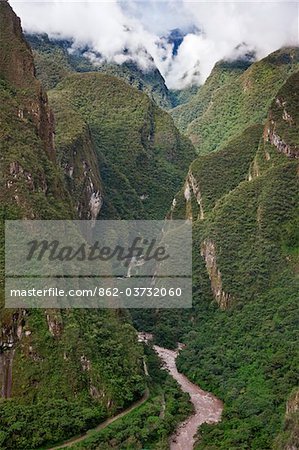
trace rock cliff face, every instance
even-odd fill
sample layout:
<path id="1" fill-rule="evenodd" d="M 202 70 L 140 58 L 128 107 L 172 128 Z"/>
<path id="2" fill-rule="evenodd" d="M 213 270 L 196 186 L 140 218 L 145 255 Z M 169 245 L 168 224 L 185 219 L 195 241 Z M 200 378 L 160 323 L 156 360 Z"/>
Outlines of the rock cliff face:
<path id="1" fill-rule="evenodd" d="M 35 77 L 35 70 L 32 51 L 25 39 L 23 35 L 20 20 L 14 13 L 9 4 L 1 0 L 0 5 L 1 10 L 0 17 L 0 43 L 1 47 L 0 64 L 0 77 L 13 86 L 22 91 L 17 114 L 19 119 L 25 121 L 32 121 L 47 153 L 54 161 L 54 117 L 48 105 L 48 101 L 47 96 L 40 83 Z"/>
<path id="2" fill-rule="evenodd" d="M 283 432 L 278 435 L 275 441 L 274 446 L 274 450 L 299 450 L 299 389 L 295 389 L 291 394 L 287 402 L 286 407 L 285 418 L 284 423 Z"/>
<path id="3" fill-rule="evenodd" d="M 275 131 L 275 124 L 272 120 L 271 125 L 273 126 L 268 130 L 268 134 L 267 139 L 270 143 L 276 147 L 278 151 L 285 154 L 286 156 L 291 157 L 298 157 L 299 151 L 296 147 L 292 150 L 291 146 L 286 143 Z"/>
<path id="4" fill-rule="evenodd" d="M 198 219 L 203 220 L 204 218 L 204 214 L 202 198 L 199 185 L 190 168 L 187 178 L 186 183 L 184 189 L 184 197 L 186 201 L 186 205 L 187 215 L 190 220 L 194 220 Z M 199 209 L 198 215 L 197 217 L 193 217 L 194 212 L 192 212 L 192 194 L 195 198 Z"/>
<path id="5" fill-rule="evenodd" d="M 299 123 L 299 117 L 298 113 L 299 105 L 299 72 L 297 72 L 289 78 L 280 90 L 274 100 L 270 109 L 267 123 L 265 128 L 264 139 L 276 148 L 276 150 L 290 158 L 299 158 L 299 145 L 297 135 L 297 131 Z"/>
<path id="6" fill-rule="evenodd" d="M 215 299 L 217 303 L 221 309 L 227 309 L 231 304 L 233 299 L 229 293 L 226 293 L 223 289 L 221 272 L 217 266 L 217 259 L 216 248 L 215 243 L 211 240 L 206 240 L 202 243 L 201 250 L 201 255 L 205 261 L 207 271 L 210 279 L 212 292 Z"/>

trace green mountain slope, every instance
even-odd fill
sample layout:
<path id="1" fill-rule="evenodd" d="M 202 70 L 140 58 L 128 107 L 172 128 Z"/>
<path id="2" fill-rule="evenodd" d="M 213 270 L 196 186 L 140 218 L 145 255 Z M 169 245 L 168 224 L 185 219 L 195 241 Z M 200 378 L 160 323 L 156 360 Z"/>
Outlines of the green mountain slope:
<path id="1" fill-rule="evenodd" d="M 207 82 L 189 102 L 173 111 L 173 115 L 176 123 L 191 139 L 197 149 L 201 153 L 208 153 L 220 148 L 236 134 L 240 134 L 248 126 L 264 122 L 270 105 L 276 93 L 290 74 L 298 69 L 299 48 L 284 48 L 253 64 L 242 73 L 242 69 L 223 71 L 218 75 L 219 70 L 216 66 Z"/>
<path id="2" fill-rule="evenodd" d="M 222 422 L 216 426 L 203 426 L 199 436 L 198 449 L 263 450 L 274 448 L 288 449 L 288 443 L 296 442 L 296 424 L 295 415 L 298 402 L 292 406 L 292 415 L 288 415 L 283 426 L 286 403 L 290 394 L 298 385 L 297 367 L 299 363 L 297 335 L 298 323 L 298 265 L 299 259 L 298 216 L 298 140 L 299 132 L 297 124 L 299 71 L 290 76 L 272 101 L 264 129 L 258 126 L 249 128 L 218 151 L 198 158 L 191 166 L 186 186 L 177 197 L 177 203 L 172 212 L 173 217 L 192 216 L 194 221 L 194 310 L 192 314 L 193 326 L 184 323 L 185 318 L 178 319 L 187 333 L 183 338 L 188 345 L 179 357 L 179 367 L 189 377 L 205 389 L 210 390 L 223 399 L 225 406 Z"/>
<path id="3" fill-rule="evenodd" d="M 203 218 L 212 210 L 218 200 L 235 188 L 243 181 L 248 179 L 252 162 L 257 152 L 263 129 L 262 125 L 256 125 L 248 128 L 242 133 L 233 138 L 230 142 L 215 154 L 213 153 L 199 157 L 191 164 L 185 184 L 182 190 L 176 195 L 175 200 L 176 205 L 172 212 L 172 219 L 185 212 L 192 219 Z"/>
<path id="4" fill-rule="evenodd" d="M 148 71 L 143 71 L 133 62 L 128 61 L 120 65 L 113 63 L 108 63 L 94 64 L 85 55 L 86 51 L 81 51 L 69 52 L 68 49 L 72 46 L 72 41 L 51 39 L 45 34 L 27 34 L 26 37 L 34 52 L 34 57 L 37 70 L 37 75 L 46 89 L 50 89 L 54 87 L 66 76 L 73 72 L 92 72 L 97 71 L 120 78 L 139 90 L 143 91 L 153 99 L 159 106 L 167 108 L 171 107 L 171 99 L 163 77 L 157 69 L 153 69 Z"/>
<path id="5" fill-rule="evenodd" d="M 2 48 L 0 62 L 1 130 L 1 191 L 0 195 L 2 218 L 9 218 L 10 212 L 12 217 L 37 218 L 57 217 L 62 218 L 64 213 L 68 218 L 74 217 L 74 213 L 69 195 L 63 183 L 63 177 L 57 165 L 53 138 L 54 134 L 54 120 L 52 112 L 48 104 L 47 96 L 43 90 L 40 83 L 34 76 L 34 67 L 31 49 L 23 38 L 19 20 L 6 2 L 1 2 L 1 31 L 0 36 Z"/>
<path id="6" fill-rule="evenodd" d="M 134 316 L 136 325 L 154 332 L 159 344 L 172 345 L 179 340 L 187 345 L 178 358 L 178 368 L 204 389 L 211 391 L 224 401 L 223 421 L 217 425 L 205 425 L 199 430 L 197 449 L 249 450 L 287 449 L 298 444 L 297 412 L 298 408 L 298 380 L 297 367 L 299 363 L 298 340 L 298 269 L 299 265 L 298 206 L 299 202 L 298 165 L 298 89 L 299 71 L 288 77 L 269 104 L 264 126 L 254 125 L 235 135 L 217 151 L 198 157 L 191 165 L 184 185 L 176 196 L 169 214 L 172 218 L 193 218 L 193 309 L 191 313 L 184 311 L 158 311 Z"/>
<path id="7" fill-rule="evenodd" d="M 75 172 L 76 187 L 65 185 L 63 172 L 57 161 L 54 143 L 54 119 L 45 93 L 34 75 L 33 55 L 30 48 L 24 39 L 19 20 L 7 2 L 0 1 L 0 8 L 0 83 L 1 189 L 0 199 L 1 225 L 0 234 L 1 240 L 0 269 L 1 295 L 0 378 L 1 397 L 0 402 L 0 447 L 4 449 L 34 449 L 69 437 L 93 426 L 109 415 L 138 399 L 144 391 L 145 385 L 142 363 L 142 348 L 136 343 L 136 332 L 130 324 L 127 314 L 115 311 L 55 310 L 16 310 L 3 308 L 4 300 L 4 219 L 69 219 L 78 217 L 87 218 L 92 214 L 90 196 L 101 189 L 101 180 L 95 172 L 94 155 L 91 150 L 84 155 L 86 164 Z M 86 148 L 90 144 L 87 133 Z"/>
<path id="8" fill-rule="evenodd" d="M 67 78 L 48 94 L 57 118 L 57 147 L 62 159 L 69 158 L 76 150 L 79 134 L 87 128 L 98 159 L 98 169 L 105 188 L 103 208 L 99 216 L 104 218 L 111 216 L 111 208 L 117 211 L 122 218 L 163 218 L 174 195 L 183 179 L 189 164 L 194 156 L 193 147 L 188 139 L 180 135 L 169 116 L 155 105 L 149 98 L 117 78 L 97 73 L 74 74 Z"/>
<path id="9" fill-rule="evenodd" d="M 180 361 L 180 369 L 203 387 L 212 390 L 225 402 L 223 422 L 216 427 L 203 428 L 199 449 L 206 449 L 213 445 L 220 449 L 254 449 L 262 450 L 271 448 L 275 436 L 281 428 L 287 397 L 298 381 L 296 370 L 298 365 L 297 330 L 297 303 L 298 283 L 294 275 L 298 268 L 298 242 L 295 237 L 294 222 L 298 216 L 298 190 L 297 167 L 294 162 L 287 162 L 281 166 L 270 169 L 263 175 L 249 182 L 244 182 L 231 193 L 223 198 L 206 221 L 198 222 L 194 232 L 194 245 L 202 250 L 196 252 L 194 265 L 195 271 L 195 324 L 192 333 L 186 338 L 187 350 L 183 352 Z"/>
<path id="10" fill-rule="evenodd" d="M 213 97 L 219 89 L 229 84 L 239 77 L 250 65 L 250 62 L 245 60 L 237 60 L 232 62 L 224 61 L 217 62 L 211 73 L 206 81 L 202 86 L 198 87 L 188 101 L 172 110 L 171 113 L 179 129 L 185 132 L 189 124 L 202 115 L 210 105 Z"/>
<path id="11" fill-rule="evenodd" d="M 189 140 L 180 135 L 169 116 L 160 109 L 148 97 L 117 78 L 97 73 L 67 75 L 69 68 L 65 69 L 63 82 L 49 94 L 55 111 L 55 120 L 46 95 L 35 75 L 32 53 L 23 36 L 19 21 L 7 2 L 0 2 L 1 33 L 0 96 L 4 106 L 1 111 L 1 220 L 1 300 L 3 304 L 4 244 L 3 225 L 5 219 L 59 219 L 76 218 L 85 219 L 106 218 L 163 218 L 173 197 L 183 180 L 188 166 L 194 157 L 194 149 Z M 45 310 L 8 310 L 2 308 L 0 312 L 1 324 L 0 357 L 1 414 L 0 446 L 9 449 L 37 448 L 66 439 L 91 427 L 140 398 L 145 388 L 142 347 L 136 342 L 136 333 L 131 324 L 129 315 L 125 311 Z M 61 60 L 56 67 L 64 67 Z"/>

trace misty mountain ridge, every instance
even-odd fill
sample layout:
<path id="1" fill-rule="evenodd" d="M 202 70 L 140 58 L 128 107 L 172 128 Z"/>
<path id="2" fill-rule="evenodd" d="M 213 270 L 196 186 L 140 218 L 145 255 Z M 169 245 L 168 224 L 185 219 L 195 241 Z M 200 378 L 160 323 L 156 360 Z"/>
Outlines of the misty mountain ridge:
<path id="1" fill-rule="evenodd" d="M 119 77 L 134 87 L 146 93 L 160 106 L 166 109 L 169 109 L 185 102 L 189 99 L 191 95 L 196 93 L 198 88 L 197 83 L 181 90 L 171 90 L 167 88 L 165 80 L 155 65 L 152 57 L 143 49 L 139 50 L 145 53 L 150 63 L 149 67 L 145 69 L 140 67 L 134 59 L 134 55 L 130 55 L 128 49 L 123 50 L 123 56 L 131 59 L 118 64 L 115 62 L 105 62 L 100 53 L 95 52 L 93 48 L 87 45 L 82 46 L 74 45 L 74 41 L 70 39 L 51 38 L 45 33 L 42 34 L 26 34 L 26 38 L 33 49 L 37 71 L 37 75 L 41 80 L 46 89 L 53 88 L 66 74 L 74 72 L 88 72 L 97 71 Z M 222 62 L 232 68 L 236 67 L 248 68 L 255 58 L 255 54 L 249 51 L 244 44 L 241 44 L 243 55 Z M 171 31 L 167 38 L 177 50 L 187 32 L 182 32 L 179 28 Z M 195 77 L 200 69 L 200 63 L 199 63 L 193 70 Z M 236 49 L 238 53 L 241 51 Z"/>
<path id="2" fill-rule="evenodd" d="M 35 62 L 37 70 L 37 75 L 42 81 L 44 86 L 48 89 L 55 87 L 58 82 L 62 80 L 64 76 L 73 72 L 91 72 L 96 71 L 116 76 L 124 80 L 129 84 L 146 93 L 160 106 L 167 108 L 172 107 L 169 98 L 169 93 L 164 80 L 158 69 L 154 67 L 152 58 L 148 55 L 152 67 L 145 71 L 141 69 L 133 60 L 124 62 L 121 64 L 102 62 L 94 63 L 97 58 L 101 59 L 101 55 L 96 53 L 88 46 L 73 48 L 73 41 L 64 39 L 50 39 L 47 34 L 27 34 L 26 37 L 34 52 Z M 123 51 L 125 56 L 126 50 Z"/>

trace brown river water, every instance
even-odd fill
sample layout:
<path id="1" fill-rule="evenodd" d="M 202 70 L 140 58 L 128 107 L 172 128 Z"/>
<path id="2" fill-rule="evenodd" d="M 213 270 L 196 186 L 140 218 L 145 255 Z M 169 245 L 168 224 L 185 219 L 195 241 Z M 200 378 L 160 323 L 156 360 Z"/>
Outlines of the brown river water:
<path id="1" fill-rule="evenodd" d="M 170 437 L 170 450 L 193 450 L 195 440 L 195 436 L 199 426 L 204 423 L 215 423 L 220 421 L 223 407 L 222 402 L 211 394 L 204 391 L 194 384 L 184 375 L 178 372 L 176 365 L 176 359 L 178 352 L 164 348 L 155 345 L 154 348 L 158 355 L 162 361 L 165 368 L 179 384 L 184 392 L 188 393 L 191 401 L 194 407 L 194 413 L 182 423 L 179 426 L 174 434 Z M 85 440 L 89 436 L 91 431 L 98 431 L 102 430 L 120 418 L 128 414 L 147 400 L 149 396 L 148 389 L 141 399 L 119 414 L 106 420 L 107 421 L 101 423 L 95 428 L 82 435 L 70 439 L 60 445 L 51 448 L 50 450 L 65 448 L 70 447 L 75 444 Z M 139 333 L 138 341 L 146 343 L 154 337 L 148 333 Z M 145 372 L 147 372 L 147 368 L 145 364 Z"/>
<path id="2" fill-rule="evenodd" d="M 194 407 L 194 413 L 182 423 L 179 426 L 170 439 L 170 450 L 192 450 L 194 446 L 197 432 L 199 426 L 204 423 L 216 423 L 220 421 L 223 408 L 222 402 L 210 393 L 204 391 L 198 386 L 194 384 L 184 375 L 177 370 L 176 363 L 176 359 L 178 352 L 160 347 L 155 345 L 154 348 L 162 361 L 165 368 L 179 384 L 181 387 L 182 391 L 188 393 L 191 401 Z"/>

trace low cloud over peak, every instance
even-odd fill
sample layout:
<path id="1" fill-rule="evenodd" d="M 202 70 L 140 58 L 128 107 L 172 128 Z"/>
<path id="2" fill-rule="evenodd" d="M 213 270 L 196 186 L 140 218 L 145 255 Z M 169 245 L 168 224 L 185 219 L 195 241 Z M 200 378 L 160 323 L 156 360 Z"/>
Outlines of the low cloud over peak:
<path id="1" fill-rule="evenodd" d="M 72 39 L 74 48 L 89 48 L 88 56 L 95 63 L 106 61 L 120 63 L 134 59 L 143 70 L 149 70 L 155 65 L 163 75 L 169 88 L 178 89 L 194 84 L 200 84 L 207 78 L 215 63 L 221 59 L 239 57 L 244 53 L 253 52 L 260 58 L 285 45 L 298 45 L 298 4 L 286 2 L 274 3 L 264 2 L 254 3 L 234 2 L 236 3 L 217 2 L 163 1 L 150 0 L 144 1 L 129 0 L 120 2 L 116 0 L 97 2 L 90 0 L 80 2 L 55 0 L 51 2 L 28 2 L 16 0 L 10 2 L 21 19 L 24 29 L 29 32 L 46 32 L 51 37 L 58 37 Z M 170 32 L 175 29 L 181 30 L 181 38 L 175 43 Z"/>

